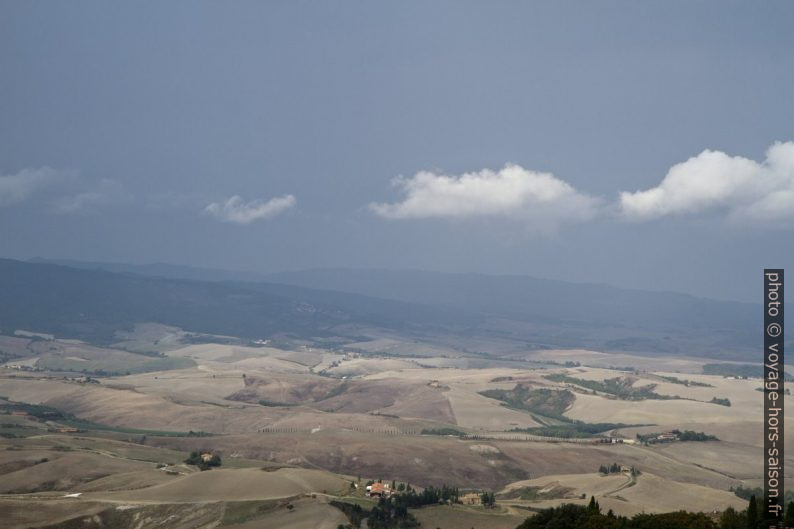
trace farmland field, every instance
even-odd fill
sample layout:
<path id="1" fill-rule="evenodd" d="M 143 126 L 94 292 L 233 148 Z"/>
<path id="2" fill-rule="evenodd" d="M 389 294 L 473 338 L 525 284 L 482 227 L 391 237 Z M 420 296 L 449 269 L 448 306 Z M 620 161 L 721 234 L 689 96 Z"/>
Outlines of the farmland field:
<path id="1" fill-rule="evenodd" d="M 20 528 L 35 524 L 31 516 L 15 512 L 30 501 L 45 506 L 41 513 L 49 520 L 90 514 L 110 519 L 139 510 L 149 516 L 171 515 L 186 503 L 275 502 L 243 517 L 226 517 L 226 527 L 254 527 L 260 522 L 299 528 L 344 521 L 344 515 L 327 502 L 353 494 L 350 484 L 375 479 L 393 480 L 419 487 L 447 484 L 467 489 L 496 491 L 499 509 L 466 506 L 417 509 L 417 519 L 427 526 L 452 527 L 468 519 L 482 527 L 513 527 L 534 509 L 595 496 L 603 507 L 625 515 L 682 508 L 697 511 L 743 505 L 730 488 L 760 484 L 756 453 L 760 447 L 758 380 L 698 374 L 696 359 L 685 364 L 689 371 L 605 369 L 586 365 L 603 355 L 588 351 L 544 352 L 545 361 L 576 362 L 568 366 L 514 362 L 512 367 L 452 368 L 455 356 L 402 358 L 301 347 L 291 349 L 220 344 L 169 345 L 161 358 L 171 369 L 113 376 L 54 370 L 40 359 L 48 347 L 78 365 L 107 350 L 53 340 L 47 348 L 16 336 L 4 342 L 16 356 L 0 372 L 4 439 L 0 440 L 0 471 L 4 475 L 1 507 Z M 638 444 L 634 437 L 678 429 L 700 431 L 715 436 L 718 441 Z M 222 457 L 224 467 L 204 473 L 182 462 L 190 451 L 210 450 Z M 577 422 L 605 426 L 574 439 L 553 438 L 562 426 L 576 427 Z M 627 400 L 603 390 L 616 379 L 626 388 L 653 388 Z M 616 464 L 638 469 L 637 477 L 597 474 L 599 466 Z M 223 509 L 198 508 L 195 519 L 224 519 Z M 620 354 L 621 364 L 648 365 L 646 358 Z M 118 361 L 138 362 L 142 355 L 119 350 Z M 729 399 L 730 407 L 709 402 L 715 397 Z M 78 428 L 76 433 L 57 432 L 58 425 Z M 292 502 L 291 510 L 277 506 Z"/>

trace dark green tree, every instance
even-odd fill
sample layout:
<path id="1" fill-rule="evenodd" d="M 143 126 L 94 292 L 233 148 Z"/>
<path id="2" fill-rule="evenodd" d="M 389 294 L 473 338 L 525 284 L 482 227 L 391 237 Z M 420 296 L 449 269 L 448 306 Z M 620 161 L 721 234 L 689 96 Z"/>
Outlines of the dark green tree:
<path id="1" fill-rule="evenodd" d="M 493 507 L 495 504 L 495 494 L 492 492 L 484 492 L 481 496 L 481 501 L 483 506 L 489 507 Z"/>
<path id="2" fill-rule="evenodd" d="M 752 495 L 749 500 L 748 507 L 746 511 L 746 525 L 747 529 L 756 529 L 759 520 L 758 517 L 758 511 L 756 499 L 755 495 Z"/>
<path id="3" fill-rule="evenodd" d="M 790 501 L 786 507 L 784 518 L 784 527 L 794 527 L 794 501 Z"/>
<path id="4" fill-rule="evenodd" d="M 743 529 L 747 527 L 746 513 L 736 511 L 733 507 L 729 507 L 721 514 L 719 524 L 720 529 Z"/>

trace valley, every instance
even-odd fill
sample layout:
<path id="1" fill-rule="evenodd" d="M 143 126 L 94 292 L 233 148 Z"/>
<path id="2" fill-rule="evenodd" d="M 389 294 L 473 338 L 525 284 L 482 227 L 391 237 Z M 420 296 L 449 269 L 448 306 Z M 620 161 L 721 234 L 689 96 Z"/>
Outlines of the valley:
<path id="1" fill-rule="evenodd" d="M 465 491 L 496 493 L 496 507 L 453 505 L 412 509 L 423 525 L 452 528 L 463 518 L 483 528 L 514 527 L 535 510 L 564 503 L 583 503 L 594 495 L 605 510 L 627 515 L 683 508 L 694 512 L 741 508 L 746 501 L 732 493 L 732 488 L 760 486 L 760 380 L 702 374 L 706 359 L 603 353 L 586 350 L 543 350 L 511 355 L 509 365 L 469 367 L 479 358 L 465 352 L 417 348 L 414 355 L 298 345 L 286 349 L 267 344 L 186 343 L 184 330 L 149 323 L 128 331 L 116 348 L 91 346 L 78 341 L 16 335 L 0 337 L 0 347 L 10 358 L 0 369 L 0 471 L 3 475 L 0 508 L 10 527 L 98 527 L 147 519 L 145 527 L 261 527 L 335 527 L 349 522 L 330 501 L 375 502 L 362 496 L 363 484 L 377 479 L 419 487 L 450 485 Z M 701 431 L 719 440 L 643 442 L 638 437 L 673 431 Z M 223 466 L 203 472 L 183 462 L 192 451 L 218 454 Z M 602 464 L 638 469 L 637 475 L 598 473 Z M 122 348 L 160 351 L 145 356 Z M 107 374 L 110 359 L 115 370 L 130 374 Z M 145 362 L 154 357 L 168 370 Z M 728 406 L 711 402 L 714 398 L 730 401 Z M 167 525 L 177 517 L 183 525 Z"/>

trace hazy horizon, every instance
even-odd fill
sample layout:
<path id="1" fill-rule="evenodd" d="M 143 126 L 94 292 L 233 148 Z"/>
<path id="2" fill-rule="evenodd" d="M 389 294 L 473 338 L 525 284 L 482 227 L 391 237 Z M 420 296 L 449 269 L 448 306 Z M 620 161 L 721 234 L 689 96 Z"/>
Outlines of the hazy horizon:
<path id="1" fill-rule="evenodd" d="M 712 296 L 702 296 L 688 292 L 661 288 L 656 288 L 652 285 L 633 287 L 601 281 L 589 281 L 565 280 L 537 275 L 514 273 L 493 273 L 473 271 L 451 271 L 416 268 L 388 268 L 345 266 L 323 266 L 265 271 L 260 271 L 252 269 L 213 267 L 201 267 L 186 263 L 162 262 L 143 262 L 96 261 L 40 256 L 36 255 L 29 258 L 17 258 L 2 256 L 0 258 L 12 259 L 30 262 L 41 262 L 66 266 L 73 266 L 91 264 L 111 266 L 150 267 L 169 267 L 247 275 L 258 275 L 264 281 L 272 280 L 273 276 L 294 273 L 328 270 L 341 270 L 365 272 L 374 271 L 440 274 L 463 275 L 471 274 L 489 277 L 522 277 L 547 281 L 561 281 L 572 284 L 605 286 L 637 291 L 678 294 L 713 300 L 758 304 L 757 300 L 744 300 L 723 298 Z"/>

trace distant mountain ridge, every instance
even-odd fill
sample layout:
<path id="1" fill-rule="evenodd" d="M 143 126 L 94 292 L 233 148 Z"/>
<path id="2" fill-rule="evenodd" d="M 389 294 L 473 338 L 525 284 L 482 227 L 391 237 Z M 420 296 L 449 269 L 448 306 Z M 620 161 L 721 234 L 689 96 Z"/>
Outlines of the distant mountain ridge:
<path id="1" fill-rule="evenodd" d="M 527 347 L 585 347 L 597 349 L 696 355 L 720 358 L 754 360 L 761 317 L 759 305 L 706 299 L 677 293 L 631 290 L 604 285 L 572 283 L 521 276 L 502 276 L 415 271 L 329 268 L 267 274 L 207 269 L 162 264 L 140 265 L 59 261 L 72 269 L 144 277 L 161 281 L 194 281 L 194 288 L 243 290 L 249 295 L 278 295 L 294 304 L 302 299 L 321 300 L 328 314 L 345 315 L 343 320 L 315 322 L 316 331 L 329 329 L 343 321 L 364 327 L 375 325 L 391 331 L 434 335 L 439 328 L 454 328 L 460 337 L 485 337 L 522 343 Z M 254 317 L 243 311 L 239 321 L 249 321 Z M 228 325 L 239 333 L 248 324 Z M 285 329 L 292 329 L 295 322 L 284 321 Z M 310 326 L 302 325 L 300 333 L 310 333 Z M 254 306 L 256 310 L 268 312 L 263 306 Z M 268 331 L 277 331 L 276 327 L 267 326 Z"/>
<path id="2" fill-rule="evenodd" d="M 208 281 L 231 281 L 254 282 L 266 281 L 266 275 L 249 271 L 236 271 L 220 269 L 195 267 L 162 263 L 136 264 L 112 262 L 98 262 L 63 259 L 50 259 L 39 257 L 33 257 L 26 262 L 41 264 L 54 264 L 73 268 L 121 273 L 129 273 L 147 276 Z"/>
<path id="3" fill-rule="evenodd" d="M 343 327 L 351 335 L 360 327 L 384 328 L 408 333 L 413 320 L 423 320 L 425 327 L 473 323 L 472 314 L 388 300 L 378 300 L 355 294 L 318 290 L 280 284 L 198 280 L 148 276 L 140 274 L 0 259 L 0 329 L 4 331 L 19 329 L 36 330 L 98 343 L 111 343 L 117 330 L 131 328 L 134 323 L 155 322 L 176 326 L 189 331 L 257 339 L 280 335 L 318 338 L 334 334 Z"/>
<path id="4" fill-rule="evenodd" d="M 491 275 L 471 273 L 446 273 L 411 270 L 396 270 L 319 268 L 307 270 L 269 274 L 265 276 L 268 281 L 312 288 L 322 288 L 410 302 L 469 308 L 510 317 L 580 321 L 621 321 L 627 324 L 656 326 L 671 323 L 679 324 L 742 325 L 760 318 L 760 304 L 713 300 L 679 293 L 628 289 L 601 284 L 577 283 L 515 275 Z"/>

